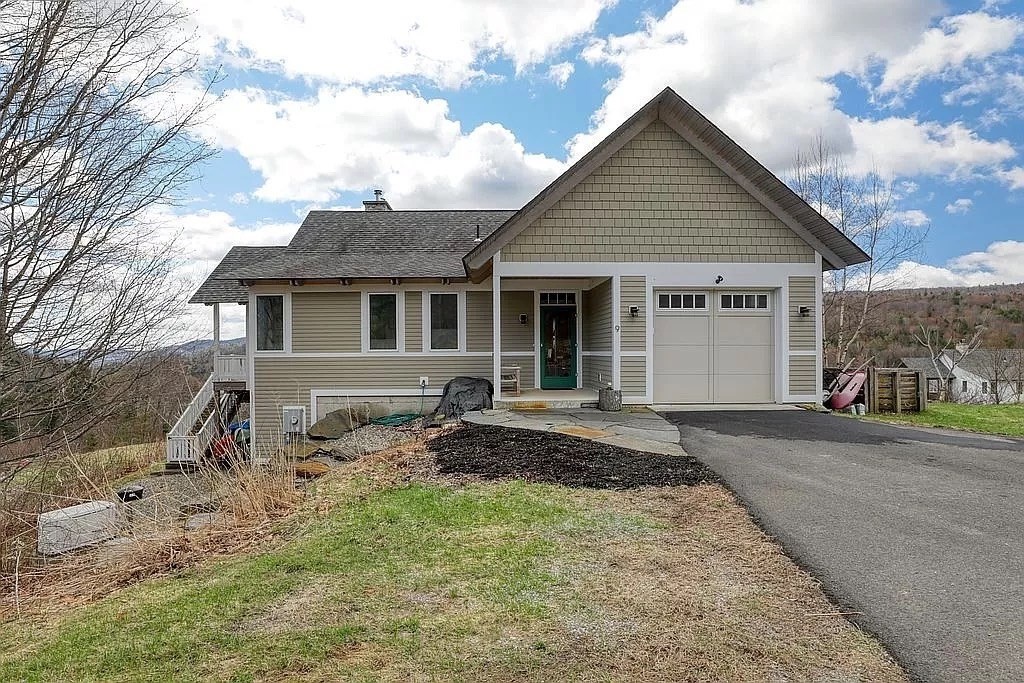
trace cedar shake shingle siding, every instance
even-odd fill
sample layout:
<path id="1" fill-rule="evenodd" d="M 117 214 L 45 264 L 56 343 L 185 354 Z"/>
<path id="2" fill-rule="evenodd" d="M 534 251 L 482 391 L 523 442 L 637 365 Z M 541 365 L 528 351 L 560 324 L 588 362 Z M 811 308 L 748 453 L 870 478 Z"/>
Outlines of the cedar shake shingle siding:
<path id="1" fill-rule="evenodd" d="M 816 278 L 812 277 L 789 277 L 789 303 L 788 307 L 789 329 L 789 350 L 813 351 L 817 348 L 816 335 L 816 298 L 815 294 Z M 809 313 L 805 318 L 800 315 L 800 306 L 808 307 Z"/>
<path id="2" fill-rule="evenodd" d="M 814 249 L 662 121 L 654 121 L 501 250 L 503 261 L 667 262 L 814 262 Z"/>

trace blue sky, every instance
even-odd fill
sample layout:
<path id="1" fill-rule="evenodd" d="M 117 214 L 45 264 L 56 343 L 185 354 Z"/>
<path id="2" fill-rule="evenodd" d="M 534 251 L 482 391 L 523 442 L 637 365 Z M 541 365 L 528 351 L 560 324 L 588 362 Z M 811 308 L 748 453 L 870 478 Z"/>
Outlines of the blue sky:
<path id="1" fill-rule="evenodd" d="M 192 5 L 198 48 L 208 68 L 222 70 L 203 135 L 220 151 L 169 218 L 181 229 L 192 277 L 203 277 L 232 244 L 283 244 L 311 208 L 357 207 L 373 187 L 383 187 L 394 208 L 518 207 L 664 86 L 669 84 L 779 175 L 785 175 L 797 151 L 821 133 L 858 173 L 874 167 L 899 180 L 902 218 L 929 231 L 924 253 L 898 269 L 905 285 L 931 286 L 1024 281 L 1024 2 L 911 0 L 564 0 L 558 4 L 540 0 L 396 0 L 382 7 L 354 2 L 185 0 Z M 226 333 L 239 331 L 240 312 L 230 312 Z"/>

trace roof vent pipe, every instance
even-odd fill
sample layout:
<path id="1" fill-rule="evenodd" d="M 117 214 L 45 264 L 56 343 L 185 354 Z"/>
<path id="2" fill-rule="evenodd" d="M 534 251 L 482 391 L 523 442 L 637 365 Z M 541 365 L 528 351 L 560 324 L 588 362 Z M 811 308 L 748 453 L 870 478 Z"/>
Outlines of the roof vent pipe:
<path id="1" fill-rule="evenodd" d="M 476 226 L 476 236 L 474 240 L 476 242 L 480 242 L 482 241 L 480 233 L 480 226 L 478 223 Z"/>

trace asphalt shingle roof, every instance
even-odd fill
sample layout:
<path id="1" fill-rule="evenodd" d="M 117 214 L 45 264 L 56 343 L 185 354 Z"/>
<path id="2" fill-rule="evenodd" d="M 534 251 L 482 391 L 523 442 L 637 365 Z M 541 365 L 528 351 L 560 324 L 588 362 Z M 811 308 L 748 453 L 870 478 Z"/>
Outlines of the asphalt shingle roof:
<path id="1" fill-rule="evenodd" d="M 271 258 L 257 263 L 240 265 L 230 270 L 229 275 L 237 280 L 278 279 L 406 278 L 461 278 L 466 276 L 462 258 L 476 245 L 477 227 L 483 239 L 515 213 L 511 210 L 439 210 L 433 211 L 311 211 L 289 244 Z"/>
<path id="2" fill-rule="evenodd" d="M 231 248 L 221 261 L 190 299 L 189 303 L 209 304 L 218 303 L 245 303 L 248 299 L 247 288 L 241 285 L 236 277 L 229 276 L 230 272 L 238 268 L 254 266 L 273 258 L 284 251 L 285 246 L 236 246 Z"/>
<path id="3" fill-rule="evenodd" d="M 935 366 L 930 358 L 926 357 L 906 357 L 900 359 L 903 365 L 909 369 L 923 371 L 927 379 L 941 379 L 939 375 L 936 371 Z M 941 358 L 938 363 L 940 368 L 944 372 L 948 373 L 948 369 Z"/>

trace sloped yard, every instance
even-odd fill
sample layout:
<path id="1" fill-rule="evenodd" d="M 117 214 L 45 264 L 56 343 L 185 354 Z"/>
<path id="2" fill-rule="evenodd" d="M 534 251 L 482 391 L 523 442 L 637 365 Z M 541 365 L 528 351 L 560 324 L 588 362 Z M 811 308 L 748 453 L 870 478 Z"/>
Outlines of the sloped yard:
<path id="1" fill-rule="evenodd" d="M 421 443 L 365 457 L 338 468 L 311 488 L 301 511 L 281 523 L 277 538 L 255 553 L 227 558 L 134 586 L 56 617 L 28 613 L 0 627 L 0 680 L 90 680 L 134 678 L 157 680 L 442 680 L 493 681 L 904 680 L 903 674 L 874 640 L 837 615 L 816 584 L 763 535 L 725 489 L 717 485 L 589 488 L 520 481 L 509 473 L 474 472 L 468 454 L 456 474 L 440 473 L 436 457 Z M 569 454 L 591 442 L 553 435 Z M 449 457 L 467 440 L 442 442 Z"/>

